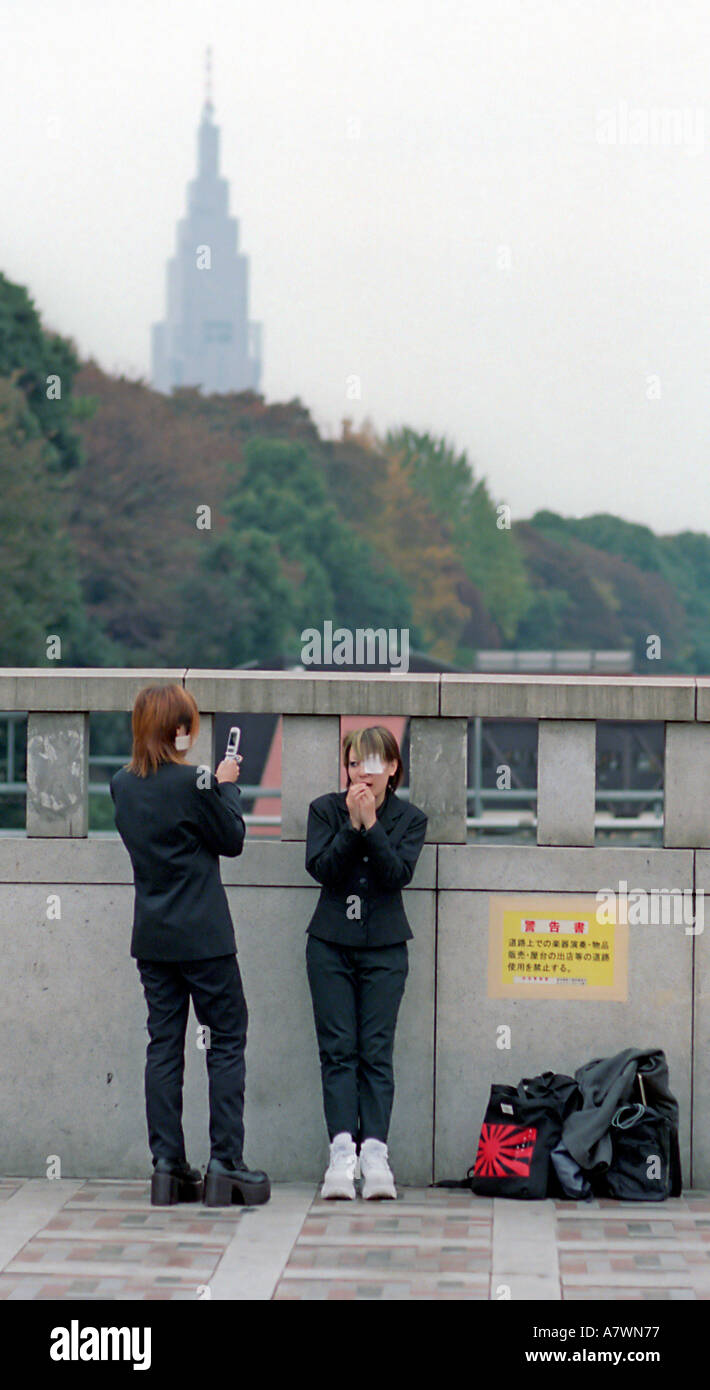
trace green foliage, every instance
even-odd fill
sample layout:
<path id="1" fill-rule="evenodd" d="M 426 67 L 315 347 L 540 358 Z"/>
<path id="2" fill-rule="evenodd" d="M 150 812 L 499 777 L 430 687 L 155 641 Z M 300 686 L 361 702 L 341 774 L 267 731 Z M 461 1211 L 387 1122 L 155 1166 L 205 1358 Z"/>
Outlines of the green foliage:
<path id="1" fill-rule="evenodd" d="M 300 632 L 307 627 L 321 627 L 326 619 L 353 628 L 359 626 L 412 626 L 407 589 L 391 568 L 383 564 L 374 550 L 344 523 L 329 496 L 324 476 L 305 445 L 292 441 L 260 437 L 251 439 L 244 448 L 244 472 L 223 507 L 231 522 L 235 555 L 258 537 L 263 556 L 268 557 L 263 584 L 278 587 L 277 610 L 270 624 L 266 651 L 278 636 L 294 656 L 300 651 Z M 265 648 L 266 628 L 254 633 L 255 655 Z"/>
<path id="2" fill-rule="evenodd" d="M 20 387 L 45 439 L 52 448 L 44 457 L 47 470 L 69 471 L 77 466 L 81 460 L 80 438 L 73 428 L 75 420 L 84 416 L 92 409 L 92 403 L 88 401 L 76 402 L 72 396 L 72 386 L 79 364 L 74 348 L 68 340 L 43 330 L 36 309 L 25 288 L 12 283 L 0 272 L 0 376 L 10 378 Z M 48 377 L 59 377 L 61 394 L 58 399 L 48 397 Z"/>
<path id="3" fill-rule="evenodd" d="M 176 598 L 182 616 L 181 657 L 187 666 L 221 669 L 243 665 L 255 658 L 281 652 L 290 631 L 289 613 L 290 597 L 289 586 L 280 572 L 278 548 L 271 536 L 252 528 L 238 533 L 228 530 L 219 537 L 196 543 L 196 568 L 179 587 Z"/>
<path id="4" fill-rule="evenodd" d="M 467 577 L 480 591 L 488 609 L 507 641 L 511 641 L 518 625 L 532 599 L 526 577 L 523 559 L 511 529 L 498 526 L 498 512 L 489 494 L 485 479 L 476 480 L 465 452 L 457 454 L 447 442 L 405 427 L 386 436 L 385 447 L 387 452 L 400 457 L 414 488 L 426 497 L 434 512 L 446 525 Z"/>
<path id="5" fill-rule="evenodd" d="M 58 635 L 61 639 L 61 664 L 102 664 L 100 658 L 107 655 L 99 633 L 89 627 L 83 605 L 74 549 L 66 530 L 66 497 L 59 478 L 53 473 L 48 463 L 49 447 L 19 388 L 6 379 L 0 379 L 0 462 L 2 466 L 3 496 L 0 512 L 0 661 L 5 665 L 44 666 L 47 662 L 47 636 Z"/>
<path id="6" fill-rule="evenodd" d="M 532 517 L 531 524 L 550 537 L 568 546 L 574 537 L 597 549 L 616 555 L 644 571 L 655 571 L 667 577 L 662 538 L 658 537 L 650 528 L 636 523 L 630 523 L 610 514 L 598 514 L 579 519 L 562 517 L 550 511 L 539 511 Z"/>
<path id="7" fill-rule="evenodd" d="M 664 554 L 671 571 L 676 590 L 684 606 L 692 639 L 692 656 L 686 669 L 705 674 L 710 673 L 710 536 L 687 531 L 676 535 L 661 538 Z"/>
<path id="8" fill-rule="evenodd" d="M 636 671 L 668 670 L 681 671 L 706 669 L 710 648 L 703 636 L 702 614 L 710 615 L 710 602 L 705 598 L 710 550 L 710 541 L 703 537 L 696 538 L 706 546 L 689 547 L 686 537 L 658 537 L 648 528 L 607 514 L 572 520 L 542 510 L 524 527 L 518 528 L 534 583 L 547 590 L 551 577 L 541 569 L 540 554 L 554 555 L 553 568 L 569 598 L 569 611 L 573 616 L 567 627 L 578 636 L 566 645 L 633 647 Z M 517 635 L 521 642 L 536 634 L 541 639 L 540 595 Z M 646 646 L 651 635 L 659 635 L 662 643 L 662 660 L 649 666 Z M 560 642 L 560 623 L 549 631 L 548 647 Z"/>

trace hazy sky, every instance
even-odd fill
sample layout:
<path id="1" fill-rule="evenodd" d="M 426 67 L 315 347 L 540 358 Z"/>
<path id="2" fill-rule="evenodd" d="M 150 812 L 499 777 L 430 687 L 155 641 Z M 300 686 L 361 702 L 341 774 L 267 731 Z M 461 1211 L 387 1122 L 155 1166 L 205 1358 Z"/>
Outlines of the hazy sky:
<path id="1" fill-rule="evenodd" d="M 710 71 L 710 4 L 632 0 L 504 0 L 487 5 L 450 0 L 262 0 L 252 6 L 219 0 L 0 0 L 0 127 L 3 132 L 0 269 L 29 288 L 46 325 L 65 333 L 107 370 L 150 376 L 150 323 L 165 316 L 165 268 L 196 162 L 196 134 L 204 93 L 204 51 L 213 48 L 215 118 L 221 129 L 221 165 L 250 265 L 250 317 L 264 323 L 264 391 L 268 401 L 300 397 L 326 434 L 346 415 L 384 430 L 404 423 L 448 436 L 520 518 L 543 506 L 576 516 L 606 509 L 665 531 L 710 529 L 710 125 L 704 105 Z M 362 400 L 347 400 L 346 380 L 361 377 Z"/>

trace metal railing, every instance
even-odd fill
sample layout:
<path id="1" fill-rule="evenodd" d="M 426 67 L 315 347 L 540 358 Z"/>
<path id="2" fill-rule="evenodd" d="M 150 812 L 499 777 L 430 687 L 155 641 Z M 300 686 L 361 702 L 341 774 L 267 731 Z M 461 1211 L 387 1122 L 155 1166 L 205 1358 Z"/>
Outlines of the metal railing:
<path id="1" fill-rule="evenodd" d="M 537 824 L 537 787 L 514 786 L 507 788 L 487 787 L 483 785 L 483 749 L 482 720 L 480 716 L 471 719 L 473 756 L 470 760 L 466 793 L 466 830 L 483 833 L 514 828 L 535 828 Z M 663 787 L 643 788 L 625 787 L 610 789 L 597 788 L 595 794 L 595 828 L 611 830 L 662 829 L 663 821 Z M 6 744 L 5 777 L 0 776 L 0 797 L 27 794 L 27 782 L 16 777 L 15 772 L 19 759 L 16 744 L 17 725 L 28 719 L 27 712 L 0 711 L 0 719 L 6 726 Z M 116 769 L 127 762 L 130 754 L 126 751 L 120 754 L 88 754 L 89 773 L 88 792 L 91 796 L 110 796 L 108 781 L 91 780 L 91 768 Z M 283 788 L 239 783 L 246 802 L 265 799 L 281 800 Z M 610 815 L 600 808 L 614 802 L 637 803 L 639 808 L 650 807 L 652 811 L 633 816 Z M 244 812 L 247 825 L 277 829 L 281 827 L 281 816 Z M 517 807 L 528 803 L 527 810 L 516 819 L 512 818 Z M 406 800 L 409 795 L 409 786 L 402 786 L 399 793 Z"/>
<path id="2" fill-rule="evenodd" d="M 710 818 L 704 769 L 710 752 L 710 677 L 347 672 L 287 672 L 173 670 L 0 668 L 0 706 L 10 717 L 4 794 L 23 791 L 17 772 L 16 722 L 27 717 L 27 835 L 75 838 L 88 834 L 88 794 L 106 792 L 90 769 L 119 764 L 125 757 L 102 754 L 94 762 L 89 752 L 89 714 L 132 710 L 136 693 L 148 683 L 181 683 L 194 695 L 201 713 L 200 733 L 191 761 L 212 764 L 215 716 L 236 712 L 282 716 L 282 788 L 250 788 L 252 796 L 281 795 L 281 839 L 304 839 L 308 802 L 337 783 L 341 716 L 355 716 L 365 724 L 385 714 L 408 719 L 410 798 L 428 812 L 430 843 L 466 844 L 470 831 L 485 829 L 506 805 L 534 826 L 538 845 L 593 846 L 596 824 L 620 802 L 638 806 L 645 825 L 657 820 L 661 801 L 664 846 L 710 846 Z M 664 724 L 663 788 L 604 787 L 599 784 L 596 729 L 598 723 Z M 536 723 L 537 790 L 518 786 L 506 790 L 480 786 L 481 720 Z M 471 775 L 467 772 L 470 721 L 474 721 Z M 262 818 L 265 828 L 278 827 L 277 816 Z"/>

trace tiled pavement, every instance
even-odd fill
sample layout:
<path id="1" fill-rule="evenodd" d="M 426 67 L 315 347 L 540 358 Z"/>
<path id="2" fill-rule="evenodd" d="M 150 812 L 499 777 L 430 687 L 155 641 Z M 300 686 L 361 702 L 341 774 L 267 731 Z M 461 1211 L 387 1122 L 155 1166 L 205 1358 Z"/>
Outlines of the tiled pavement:
<path id="1" fill-rule="evenodd" d="M 694 1191 L 664 1203 L 560 1202 L 525 1203 L 472 1197 L 463 1191 L 428 1188 L 400 1188 L 398 1202 L 320 1202 L 314 1184 L 276 1184 L 270 1203 L 259 1209 L 207 1209 L 202 1206 L 150 1207 L 148 1182 L 120 1180 L 60 1180 L 8 1178 L 0 1181 L 0 1300 L 195 1300 L 199 1298 L 285 1300 L 489 1300 L 493 1299 L 710 1300 L 710 1193 Z"/>

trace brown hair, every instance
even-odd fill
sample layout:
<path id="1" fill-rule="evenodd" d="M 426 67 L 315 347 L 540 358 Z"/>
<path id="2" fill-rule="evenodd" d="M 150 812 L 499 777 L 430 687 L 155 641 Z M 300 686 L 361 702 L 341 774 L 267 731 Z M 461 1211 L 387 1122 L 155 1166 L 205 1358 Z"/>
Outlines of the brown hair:
<path id="1" fill-rule="evenodd" d="M 167 686 L 150 686 L 140 690 L 135 700 L 132 715 L 133 748 L 131 761 L 125 766 L 138 775 L 144 777 L 150 772 L 155 772 L 160 764 L 167 761 L 179 763 L 183 760 L 175 748 L 174 741 L 177 729 L 182 723 L 195 739 L 199 731 L 199 712 L 194 696 L 180 685 L 175 683 Z"/>
<path id="2" fill-rule="evenodd" d="M 359 760 L 364 755 L 378 754 L 384 763 L 396 761 L 397 768 L 388 781 L 388 786 L 394 791 L 400 784 L 404 770 L 398 742 L 393 734 L 384 726 L 370 726 L 365 728 L 353 730 L 346 734 L 342 742 L 342 755 L 348 783 L 350 783 L 348 764 L 351 751 Z"/>

